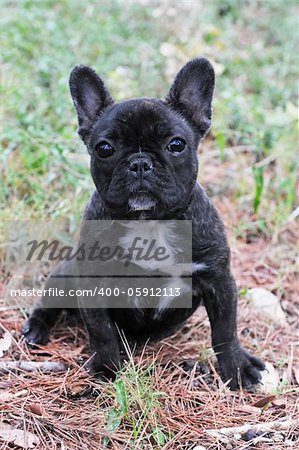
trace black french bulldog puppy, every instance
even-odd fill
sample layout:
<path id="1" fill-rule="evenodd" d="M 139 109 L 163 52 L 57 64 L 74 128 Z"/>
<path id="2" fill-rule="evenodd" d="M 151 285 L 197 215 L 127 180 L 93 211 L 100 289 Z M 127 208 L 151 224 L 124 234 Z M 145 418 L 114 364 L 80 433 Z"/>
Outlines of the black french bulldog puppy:
<path id="1" fill-rule="evenodd" d="M 212 344 L 218 359 L 222 379 L 229 382 L 231 388 L 236 389 L 241 385 L 247 389 L 260 381 L 260 373 L 265 367 L 262 361 L 246 352 L 242 347 L 237 336 L 236 325 L 236 311 L 237 295 L 235 283 L 230 270 L 230 252 L 221 218 L 197 180 L 197 150 L 199 143 L 211 126 L 212 102 L 214 87 L 214 70 L 208 60 L 200 58 L 191 61 L 183 67 L 176 77 L 165 99 L 142 98 L 115 103 L 100 77 L 91 68 L 77 65 L 70 74 L 70 90 L 78 116 L 80 136 L 87 147 L 91 160 L 91 173 L 96 189 L 87 206 L 84 215 L 85 220 L 141 219 L 146 220 L 192 220 L 192 259 L 197 268 L 192 276 L 193 298 L 192 308 L 181 309 L 167 308 L 157 315 L 153 309 L 145 309 L 142 314 L 138 314 L 138 307 L 125 309 L 99 309 L 81 308 L 81 314 L 89 335 L 91 351 L 95 353 L 89 368 L 105 377 L 111 377 L 120 363 L 120 341 L 117 327 L 137 343 L 170 334 L 181 326 L 203 301 L 206 308 L 212 329 Z M 47 341 L 50 329 L 57 319 L 59 312 L 59 299 L 43 298 L 40 305 L 35 309 L 25 324 L 23 330 L 24 337 L 29 343 L 43 344 Z M 52 308 L 46 307 L 52 301 Z"/>

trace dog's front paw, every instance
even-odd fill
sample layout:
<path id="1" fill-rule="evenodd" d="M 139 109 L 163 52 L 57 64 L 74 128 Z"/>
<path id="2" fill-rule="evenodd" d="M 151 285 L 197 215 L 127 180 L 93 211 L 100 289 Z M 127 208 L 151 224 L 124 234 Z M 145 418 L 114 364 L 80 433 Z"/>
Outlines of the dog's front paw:
<path id="1" fill-rule="evenodd" d="M 95 353 L 91 360 L 87 363 L 86 368 L 91 374 L 105 381 L 111 380 L 114 381 L 116 377 L 117 372 L 120 368 L 121 364 L 120 363 L 120 359 L 117 355 L 108 357 L 109 358 L 103 358 L 100 353 Z"/>
<path id="2" fill-rule="evenodd" d="M 249 390 L 253 389 L 256 384 L 260 382 L 261 378 L 261 371 L 265 370 L 265 365 L 262 360 L 249 354 L 240 345 L 231 350 L 227 351 L 218 356 L 219 365 L 222 378 L 225 382 L 229 380 L 229 386 L 232 390 L 236 390 L 239 388 Z"/>
<path id="3" fill-rule="evenodd" d="M 32 316 L 26 320 L 24 324 L 21 332 L 25 339 L 28 344 L 32 346 L 38 344 L 42 345 L 47 343 L 49 336 L 50 331 L 50 327 L 44 322 L 36 317 Z"/>

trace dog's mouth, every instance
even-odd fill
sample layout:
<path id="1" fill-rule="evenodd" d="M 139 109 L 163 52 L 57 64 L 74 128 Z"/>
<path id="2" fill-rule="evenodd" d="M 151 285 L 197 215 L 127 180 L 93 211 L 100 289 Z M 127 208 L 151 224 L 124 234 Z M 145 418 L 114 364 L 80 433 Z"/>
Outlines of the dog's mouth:
<path id="1" fill-rule="evenodd" d="M 155 199 L 150 193 L 141 191 L 137 194 L 132 195 L 128 201 L 128 205 L 131 211 L 146 211 L 150 210 L 154 208 L 156 204 L 156 200 Z"/>

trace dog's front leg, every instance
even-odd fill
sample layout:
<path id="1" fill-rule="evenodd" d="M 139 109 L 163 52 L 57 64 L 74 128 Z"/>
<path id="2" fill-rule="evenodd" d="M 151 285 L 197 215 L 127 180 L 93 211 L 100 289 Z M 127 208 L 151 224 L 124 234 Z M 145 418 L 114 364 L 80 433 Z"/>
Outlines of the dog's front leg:
<path id="1" fill-rule="evenodd" d="M 265 367 L 264 363 L 259 359 L 251 355 L 243 349 L 237 336 L 236 320 L 237 302 L 237 293 L 234 280 L 229 271 L 220 276 L 219 275 L 204 283 L 203 294 L 204 302 L 210 321 L 212 332 L 212 344 L 217 357 L 222 378 L 225 381 L 230 380 L 229 385 L 233 391 L 239 387 L 250 389 L 254 384 L 258 383 L 261 377 L 260 373 Z"/>
<path id="2" fill-rule="evenodd" d="M 111 319 L 108 310 L 104 308 L 83 308 L 80 309 L 83 320 L 89 336 L 90 349 L 93 355 L 87 367 L 94 374 L 104 379 L 115 379 L 115 373 L 120 367 L 120 352 L 118 336 L 118 331 Z"/>

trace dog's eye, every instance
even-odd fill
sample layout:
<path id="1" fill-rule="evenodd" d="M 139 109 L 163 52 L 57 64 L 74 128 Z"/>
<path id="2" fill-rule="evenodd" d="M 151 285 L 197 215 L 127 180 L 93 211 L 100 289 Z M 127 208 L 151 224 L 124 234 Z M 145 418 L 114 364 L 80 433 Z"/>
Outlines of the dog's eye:
<path id="1" fill-rule="evenodd" d="M 114 149 L 108 142 L 104 141 L 103 141 L 95 145 L 95 147 L 96 153 L 102 158 L 107 158 L 113 155 L 115 150 Z"/>
<path id="2" fill-rule="evenodd" d="M 179 153 L 183 151 L 185 149 L 186 143 L 183 139 L 178 138 L 174 138 L 168 145 L 166 149 L 172 153 Z"/>

